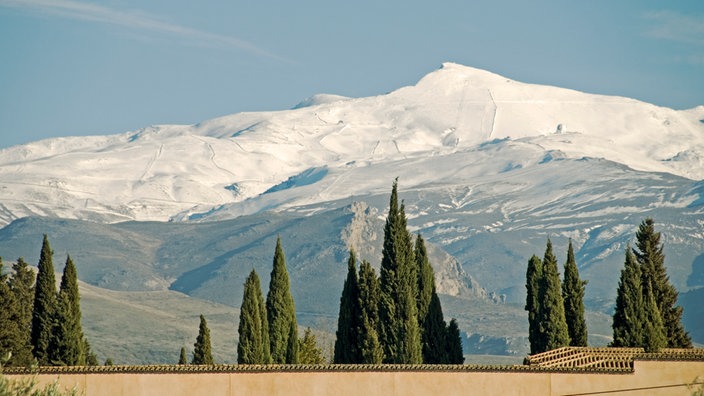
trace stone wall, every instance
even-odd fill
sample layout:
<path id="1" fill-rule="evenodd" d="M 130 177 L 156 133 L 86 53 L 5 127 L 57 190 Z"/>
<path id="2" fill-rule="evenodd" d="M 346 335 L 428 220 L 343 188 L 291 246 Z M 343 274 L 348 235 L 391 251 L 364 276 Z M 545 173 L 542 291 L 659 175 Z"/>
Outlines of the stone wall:
<path id="1" fill-rule="evenodd" d="M 459 395 L 586 395 L 608 394 L 643 395 L 692 395 L 691 384 L 704 380 L 704 361 L 680 361 L 636 360 L 632 369 L 604 370 L 564 369 L 559 370 L 519 366 L 258 366 L 251 367 L 235 366 L 212 366 L 208 367 L 180 366 L 99 367 L 88 370 L 81 368 L 66 368 L 35 374 L 42 385 L 58 380 L 62 388 L 78 387 L 86 396 L 103 395 L 165 395 L 169 396 L 190 395 L 226 396 L 243 395 L 329 395 L 333 396 L 400 395 L 446 396 Z M 31 375 L 7 370 L 4 375 L 13 378 L 22 378 Z"/>

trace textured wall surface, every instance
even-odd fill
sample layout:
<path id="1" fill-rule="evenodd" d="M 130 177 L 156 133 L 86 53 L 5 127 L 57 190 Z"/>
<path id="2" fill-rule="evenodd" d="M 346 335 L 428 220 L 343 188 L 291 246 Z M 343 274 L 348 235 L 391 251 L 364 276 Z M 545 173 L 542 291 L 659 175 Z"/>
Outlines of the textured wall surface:
<path id="1" fill-rule="evenodd" d="M 511 367 L 460 366 L 454 369 L 429 369 L 425 366 L 401 369 L 397 366 L 384 369 L 378 365 L 367 371 L 330 366 L 291 368 L 284 370 L 237 370 L 218 368 L 199 372 L 119 368 L 89 372 L 66 370 L 36 375 L 40 385 L 58 380 L 62 388 L 78 387 L 86 396 L 103 395 L 221 395 L 225 396 L 244 395 L 324 395 L 341 396 L 380 395 L 531 395 L 591 395 L 608 394 L 631 395 L 690 395 L 696 385 L 691 384 L 704 380 L 704 361 L 673 361 L 635 360 L 633 370 L 558 370 L 530 369 L 525 366 Z M 20 378 L 29 374 L 6 374 L 9 378 Z"/>

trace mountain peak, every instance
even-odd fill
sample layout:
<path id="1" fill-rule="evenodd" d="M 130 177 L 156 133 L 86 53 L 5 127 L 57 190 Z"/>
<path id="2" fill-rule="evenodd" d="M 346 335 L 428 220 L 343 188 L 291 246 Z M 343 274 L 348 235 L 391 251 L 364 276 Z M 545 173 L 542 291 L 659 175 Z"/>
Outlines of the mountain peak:
<path id="1" fill-rule="evenodd" d="M 384 95 L 353 99 L 332 95 L 314 95 L 291 110 L 234 114 L 191 125 L 163 125 L 111 136 L 60 138 L 18 146 L 0 152 L 0 224 L 19 217 L 36 214 L 99 220 L 164 220 L 187 214 L 205 213 L 223 205 L 236 205 L 233 215 L 300 204 L 313 204 L 387 188 L 386 181 L 377 181 L 379 173 L 401 175 L 399 169 L 415 169 L 421 161 L 433 158 L 435 170 L 465 166 L 465 174 L 476 175 L 474 168 L 489 174 L 537 164 L 548 153 L 560 152 L 564 159 L 601 158 L 646 172 L 663 172 L 697 180 L 704 178 L 704 116 L 700 108 L 681 112 L 625 98 L 582 93 L 567 89 L 518 82 L 490 72 L 453 63 L 444 63 L 441 68 L 431 72 L 414 84 Z M 442 175 L 417 171 L 404 175 L 412 185 L 453 182 L 452 171 Z M 339 180 L 352 177 L 362 177 L 344 191 L 333 188 Z M 463 156 L 480 156 L 486 163 L 472 162 Z"/>

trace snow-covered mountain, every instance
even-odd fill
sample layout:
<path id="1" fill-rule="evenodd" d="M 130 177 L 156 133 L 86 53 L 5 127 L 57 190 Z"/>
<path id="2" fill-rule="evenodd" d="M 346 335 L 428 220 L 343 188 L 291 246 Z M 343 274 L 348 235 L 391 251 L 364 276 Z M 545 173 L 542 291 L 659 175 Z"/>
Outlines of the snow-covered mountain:
<path id="1" fill-rule="evenodd" d="M 704 105 L 688 111 L 677 111 L 625 98 L 587 94 L 566 89 L 520 83 L 491 73 L 455 64 L 445 64 L 415 84 L 381 96 L 353 99 L 330 95 L 317 95 L 286 111 L 235 114 L 192 125 L 164 125 L 116 135 L 51 139 L 0 150 L 0 223 L 30 215 L 44 215 L 111 222 L 125 220 L 182 220 L 205 216 L 224 218 L 271 209 L 280 209 L 387 191 L 392 177 L 401 176 L 401 187 L 407 189 L 427 183 L 471 186 L 476 178 L 502 174 L 511 169 L 529 169 L 549 158 L 600 158 L 646 172 L 663 172 L 694 180 L 704 179 Z"/>
<path id="2" fill-rule="evenodd" d="M 423 234 L 436 253 L 435 267 L 449 315 L 457 316 L 469 338 L 490 339 L 521 353 L 524 322 L 525 265 L 532 254 L 542 255 L 547 237 L 551 238 L 560 262 L 565 260 L 568 238 L 574 242 L 581 276 L 588 280 L 586 301 L 599 331 L 590 333 L 605 345 L 609 330 L 603 315 L 612 306 L 624 252 L 640 222 L 647 216 L 655 218 L 657 231 L 662 231 L 670 278 L 680 291 L 704 287 L 704 106 L 680 112 L 625 98 L 588 94 L 566 89 L 521 83 L 492 73 L 455 64 L 445 64 L 413 85 L 379 96 L 355 99 L 332 95 L 316 95 L 285 111 L 234 114 L 193 125 L 160 125 L 118 135 L 51 139 L 0 150 L 0 227 L 0 245 L 3 257 L 30 256 L 42 232 L 55 234 L 60 247 L 77 259 L 82 280 L 95 286 L 128 291 L 171 289 L 238 307 L 243 279 L 254 265 L 266 274 L 275 235 L 283 234 L 294 282 L 320 284 L 320 290 L 298 290 L 297 302 L 312 326 L 335 318 L 348 246 L 354 246 L 362 258 L 378 262 L 381 226 L 393 178 L 399 177 L 399 195 L 404 199 L 411 229 Z M 91 221 L 19 220 L 30 215 Z M 167 222 L 105 225 L 130 220 Z M 499 310 L 490 306 L 497 301 L 511 302 Z M 704 332 L 688 326 L 702 343 Z M 468 310 L 466 298 L 476 298 Z"/>

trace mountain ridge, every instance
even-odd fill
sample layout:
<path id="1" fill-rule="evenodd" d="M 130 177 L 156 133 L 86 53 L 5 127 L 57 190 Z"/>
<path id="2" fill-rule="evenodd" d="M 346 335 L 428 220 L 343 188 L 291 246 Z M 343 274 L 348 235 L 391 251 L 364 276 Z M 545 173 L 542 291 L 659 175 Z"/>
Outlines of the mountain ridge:
<path id="1" fill-rule="evenodd" d="M 601 325 L 611 309 L 624 253 L 642 219 L 653 216 L 664 239 L 669 278 L 691 303 L 704 282 L 704 106 L 679 112 L 626 98 L 582 93 L 574 90 L 518 82 L 493 73 L 449 63 L 410 86 L 366 99 L 317 94 L 289 110 L 233 114 L 192 125 L 161 125 L 115 135 L 44 140 L 0 151 L 0 226 L 0 247 L 4 257 L 27 253 L 27 242 L 18 236 L 27 231 L 35 235 L 76 226 L 82 238 L 70 242 L 84 253 L 72 252 L 82 280 L 95 286 L 123 290 L 177 290 L 198 298 L 234 305 L 245 275 L 255 264 L 262 272 L 270 265 L 271 239 L 282 233 L 293 276 L 302 282 L 324 283 L 324 291 L 294 291 L 307 308 L 300 314 L 313 325 L 329 329 L 345 271 L 346 251 L 351 246 L 372 263 L 378 263 L 380 234 L 393 178 L 399 178 L 399 197 L 404 200 L 410 231 L 421 234 L 435 250 L 437 279 L 452 313 L 462 317 L 463 331 L 496 341 L 512 351 L 524 351 L 525 265 L 532 254 L 542 255 L 549 237 L 561 263 L 569 239 L 573 242 L 581 277 L 587 280 L 586 303 Z M 601 328 L 596 335 L 602 345 L 608 342 L 608 329 Z M 467 312 L 464 294 L 482 307 Z M 101 257 L 91 260 L 90 251 Z"/>
<path id="2" fill-rule="evenodd" d="M 206 212 L 224 204 L 232 204 L 255 198 L 296 175 L 313 168 L 346 169 L 422 156 L 440 156 L 476 149 L 479 145 L 498 140 L 523 141 L 570 158 L 602 158 L 624 164 L 636 170 L 666 172 L 696 180 L 704 179 L 704 122 L 704 105 L 688 111 L 676 111 L 621 97 L 586 94 L 573 90 L 517 82 L 486 71 L 446 62 L 442 68 L 426 75 L 418 83 L 382 95 L 365 98 L 343 98 L 324 94 L 303 107 L 280 111 L 234 114 L 191 125 L 161 125 L 115 135 L 50 139 L 0 150 L 0 222 L 6 224 L 13 219 L 28 215 L 46 215 L 104 221 L 185 219 L 184 212 Z"/>

